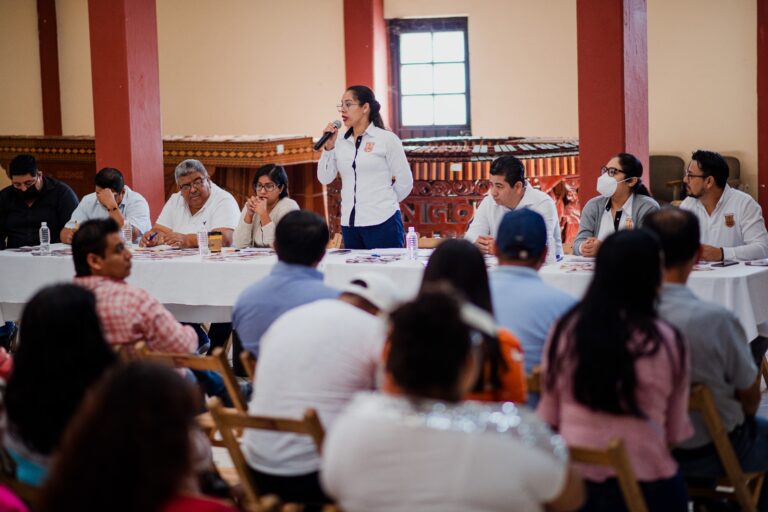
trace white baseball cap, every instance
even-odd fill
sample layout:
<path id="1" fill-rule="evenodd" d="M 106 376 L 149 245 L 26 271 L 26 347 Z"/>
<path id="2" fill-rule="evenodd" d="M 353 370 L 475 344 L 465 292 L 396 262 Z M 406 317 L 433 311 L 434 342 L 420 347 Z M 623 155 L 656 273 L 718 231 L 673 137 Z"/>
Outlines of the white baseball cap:
<path id="1" fill-rule="evenodd" d="M 400 301 L 397 290 L 392 280 L 388 277 L 378 273 L 370 272 L 366 272 L 357 275 L 351 279 L 349 283 L 342 289 L 342 292 L 356 295 L 366 300 L 384 312 L 390 312 Z"/>

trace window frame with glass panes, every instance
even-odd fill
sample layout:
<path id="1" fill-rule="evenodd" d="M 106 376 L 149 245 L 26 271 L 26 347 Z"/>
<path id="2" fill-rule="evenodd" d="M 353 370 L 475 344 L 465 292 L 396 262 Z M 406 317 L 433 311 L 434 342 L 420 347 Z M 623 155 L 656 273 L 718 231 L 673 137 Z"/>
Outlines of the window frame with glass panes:
<path id="1" fill-rule="evenodd" d="M 391 99 L 393 118 L 392 129 L 402 138 L 471 135 L 470 83 L 469 78 L 468 21 L 466 17 L 402 19 L 389 20 L 390 50 L 392 69 Z M 443 116 L 460 116 L 463 107 L 463 124 L 456 117 L 435 119 L 438 109 Z M 453 112 L 449 109 L 440 107 L 441 103 L 453 107 Z M 429 100 L 432 105 L 431 118 L 429 114 Z M 419 111 L 418 105 L 425 107 Z"/>

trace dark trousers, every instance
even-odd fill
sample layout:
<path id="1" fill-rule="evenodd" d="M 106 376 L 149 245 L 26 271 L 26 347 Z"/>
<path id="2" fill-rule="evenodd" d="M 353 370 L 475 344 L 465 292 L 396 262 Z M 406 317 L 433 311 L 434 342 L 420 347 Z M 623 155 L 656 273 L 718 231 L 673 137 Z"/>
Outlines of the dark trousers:
<path id="1" fill-rule="evenodd" d="M 325 494 L 320 485 L 318 472 L 294 476 L 279 476 L 266 473 L 250 468 L 250 471 L 257 486 L 259 494 L 276 494 L 283 502 L 306 503 L 305 512 L 321 510 L 323 505 L 333 501 Z"/>
<path id="2" fill-rule="evenodd" d="M 342 233 L 345 249 L 404 248 L 405 234 L 401 214 L 399 210 L 388 219 L 379 225 L 358 227 L 342 226 Z"/>
<path id="3" fill-rule="evenodd" d="M 232 407 L 233 403 L 226 389 L 223 379 L 218 373 L 208 370 L 190 370 L 205 394 L 210 397 L 217 397 L 221 399 L 225 406 Z M 211 353 L 214 344 L 218 341 L 222 347 L 231 331 L 231 323 L 213 323 L 208 335 L 203 329 L 200 324 L 190 323 L 182 323 L 185 325 L 191 326 L 195 331 L 198 337 L 198 350 L 207 346 L 207 353 Z M 221 337 L 225 333 L 224 341 L 219 341 Z M 219 333 L 218 337 L 214 338 L 215 332 Z M 216 332 L 213 328 L 218 326 Z"/>
<path id="4" fill-rule="evenodd" d="M 647 482 L 639 482 L 640 487 L 649 511 L 656 512 L 688 512 L 688 501 L 685 483 L 683 477 L 679 473 L 672 478 Z M 627 510 L 617 478 L 612 478 L 602 482 L 594 482 L 586 481 L 587 493 L 587 501 L 580 511 L 585 512 L 621 512 Z"/>

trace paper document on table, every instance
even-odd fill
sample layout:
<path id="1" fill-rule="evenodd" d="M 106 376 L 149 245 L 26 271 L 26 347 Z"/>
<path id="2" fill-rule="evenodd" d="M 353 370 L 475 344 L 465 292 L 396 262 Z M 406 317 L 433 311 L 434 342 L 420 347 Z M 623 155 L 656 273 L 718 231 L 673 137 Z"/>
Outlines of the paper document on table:
<path id="1" fill-rule="evenodd" d="M 745 265 L 754 266 L 768 266 L 768 258 L 764 258 L 766 259 L 761 259 L 749 261 L 745 261 Z"/>
<path id="2" fill-rule="evenodd" d="M 151 247 L 133 247 L 131 252 L 158 252 L 170 250 L 176 250 L 180 248 L 173 246 L 167 244 L 164 244 Z"/>
<path id="3" fill-rule="evenodd" d="M 595 262 L 595 258 L 593 257 L 577 256 L 570 256 L 566 259 L 567 263 L 593 263 Z"/>

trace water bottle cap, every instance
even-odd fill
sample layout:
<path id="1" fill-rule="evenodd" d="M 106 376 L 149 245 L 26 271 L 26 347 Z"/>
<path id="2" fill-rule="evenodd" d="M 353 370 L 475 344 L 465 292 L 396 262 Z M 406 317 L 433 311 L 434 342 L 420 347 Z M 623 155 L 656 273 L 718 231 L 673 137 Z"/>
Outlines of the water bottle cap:
<path id="1" fill-rule="evenodd" d="M 41 226 L 47 226 L 47 221 L 46 223 L 45 221 L 41 223 Z"/>
<path id="2" fill-rule="evenodd" d="M 415 232 L 415 228 L 412 226 L 411 225 L 408 229 L 408 233 Z"/>

